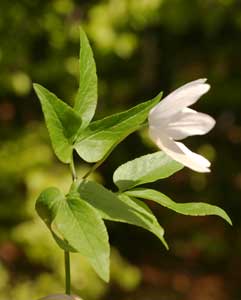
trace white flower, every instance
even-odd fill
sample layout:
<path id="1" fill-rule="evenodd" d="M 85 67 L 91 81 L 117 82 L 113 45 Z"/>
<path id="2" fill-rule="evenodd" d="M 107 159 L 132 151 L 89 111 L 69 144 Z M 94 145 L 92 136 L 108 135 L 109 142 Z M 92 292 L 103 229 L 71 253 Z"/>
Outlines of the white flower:
<path id="1" fill-rule="evenodd" d="M 210 172 L 210 162 L 202 156 L 191 151 L 181 142 L 176 142 L 176 140 L 181 140 L 189 136 L 196 135 L 203 135 L 210 131 L 215 126 L 215 120 L 207 114 L 200 113 L 187 107 L 193 104 L 204 94 L 210 89 L 210 85 L 206 83 L 206 79 L 199 79 L 186 84 L 174 91 L 166 97 L 149 112 L 149 134 L 151 138 L 157 145 L 162 150 L 173 159 L 195 171 L 202 172 Z"/>
<path id="2" fill-rule="evenodd" d="M 54 295 L 50 295 L 40 299 L 38 300 L 82 300 L 78 297 L 73 295 L 59 294 L 52 294 Z"/>

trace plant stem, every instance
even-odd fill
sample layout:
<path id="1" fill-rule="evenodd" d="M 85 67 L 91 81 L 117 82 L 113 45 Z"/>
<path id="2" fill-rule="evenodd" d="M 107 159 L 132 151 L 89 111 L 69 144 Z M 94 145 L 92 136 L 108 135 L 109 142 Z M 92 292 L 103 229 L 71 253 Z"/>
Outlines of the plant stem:
<path id="1" fill-rule="evenodd" d="M 85 179 L 95 171 L 106 159 L 108 155 L 106 155 L 103 159 L 94 164 L 91 168 L 82 178 Z"/>
<path id="2" fill-rule="evenodd" d="M 72 179 L 73 182 L 77 180 L 77 176 L 74 164 L 73 156 L 72 159 L 70 163 L 70 167 L 71 171 Z"/>
<path id="3" fill-rule="evenodd" d="M 71 293 L 71 279 L 70 262 L 70 255 L 69 251 L 65 250 L 64 252 L 65 268 L 65 293 L 68 295 L 72 294 Z M 77 180 L 77 176 L 74 163 L 73 156 L 70 163 L 70 168 L 72 177 L 72 181 L 75 182 Z"/>
<path id="4" fill-rule="evenodd" d="M 91 167 L 91 169 L 81 178 L 85 179 L 99 167 L 101 163 L 99 162 L 98 162 Z"/>
<path id="5" fill-rule="evenodd" d="M 65 263 L 65 293 L 68 295 L 72 294 L 71 293 L 71 283 L 70 266 L 70 256 L 69 251 L 64 251 Z"/>

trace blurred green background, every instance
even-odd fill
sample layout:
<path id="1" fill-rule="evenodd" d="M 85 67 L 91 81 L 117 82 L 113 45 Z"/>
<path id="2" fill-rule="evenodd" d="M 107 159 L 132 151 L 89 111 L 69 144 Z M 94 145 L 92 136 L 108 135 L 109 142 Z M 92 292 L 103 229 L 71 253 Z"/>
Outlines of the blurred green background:
<path id="1" fill-rule="evenodd" d="M 184 83 L 198 78 L 207 77 L 212 88 L 194 107 L 198 110 L 208 113 L 217 119 L 217 125 L 209 135 L 184 140 L 186 144 L 212 161 L 212 173 L 201 174 L 185 169 L 166 180 L 156 183 L 155 187 L 179 202 L 201 201 L 221 206 L 227 211 L 235 225 L 231 227 L 216 217 L 193 217 L 181 216 L 150 203 L 151 207 L 166 230 L 166 238 L 170 246 L 170 251 L 166 251 L 156 238 L 143 230 L 123 224 L 107 223 L 112 247 L 111 281 L 108 286 L 98 279 L 82 257 L 72 255 L 73 291 L 87 300 L 241 300 L 240 282 L 241 278 L 241 171 L 240 167 L 241 157 L 241 2 L 233 0 L 111 0 L 107 1 L 41 0 L 26 0 L 14 1 L 0 0 L 0 125 L 1 139 L 0 160 L 0 300 L 35 300 L 44 295 L 63 291 L 63 254 L 56 246 L 44 224 L 39 220 L 34 210 L 35 199 L 42 189 L 51 185 L 60 186 L 65 192 L 71 180 L 68 167 L 57 161 L 52 151 L 38 100 L 32 89 L 32 82 L 39 82 L 68 103 L 72 103 L 78 84 L 79 24 L 83 26 L 89 36 L 96 59 L 99 81 L 99 99 L 96 118 L 100 118 L 151 98 L 161 90 L 166 94 Z M 94 176 L 109 188 L 113 188 L 112 173 L 119 164 L 144 154 L 155 151 L 154 145 L 148 140 L 146 132 L 140 132 L 129 137 L 119 146 Z M 78 160 L 78 174 L 83 173 L 89 167 Z"/>

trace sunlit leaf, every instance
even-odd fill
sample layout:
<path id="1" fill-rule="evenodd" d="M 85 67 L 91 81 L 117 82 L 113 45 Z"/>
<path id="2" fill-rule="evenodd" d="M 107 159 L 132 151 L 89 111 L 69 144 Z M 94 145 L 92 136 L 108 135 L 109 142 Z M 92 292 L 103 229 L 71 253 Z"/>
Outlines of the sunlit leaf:
<path id="1" fill-rule="evenodd" d="M 109 248 L 108 235 L 104 224 L 101 218 L 95 209 L 85 201 L 82 200 L 76 197 L 69 197 L 66 201 L 62 201 L 57 214 L 54 220 L 54 223 L 59 231 L 67 242 L 82 255 L 86 256 L 97 273 L 103 280 L 108 281 L 109 279 Z"/>
<path id="2" fill-rule="evenodd" d="M 178 213 L 186 215 L 197 216 L 215 215 L 219 216 L 225 220 L 231 225 L 232 223 L 231 219 L 229 217 L 224 210 L 216 206 L 200 202 L 184 203 L 177 203 L 172 200 L 162 193 L 155 190 L 142 188 L 137 188 L 139 189 L 135 189 L 128 191 L 126 191 L 125 194 L 135 197 L 140 198 L 151 200 Z"/>
<path id="3" fill-rule="evenodd" d="M 114 182 L 121 191 L 132 188 L 135 186 L 150 182 L 153 182 L 160 179 L 168 177 L 183 168 L 183 165 L 173 160 L 162 151 L 158 151 L 158 152 L 142 156 L 135 159 L 124 164 L 117 168 L 114 173 L 113 178 Z"/>
<path id="4" fill-rule="evenodd" d="M 65 163 L 69 163 L 70 162 L 73 149 L 72 145 L 80 128 L 81 124 L 81 119 L 73 109 L 65 103 L 57 98 L 54 94 L 50 92 L 45 88 L 38 84 L 34 84 L 35 93 L 36 92 L 41 103 L 42 108 L 52 144 L 55 153 L 60 160 Z"/>
<path id="5" fill-rule="evenodd" d="M 38 213 L 50 230 L 59 246 L 66 250 L 74 252 L 78 252 L 87 258 L 97 273 L 103 280 L 108 281 L 109 277 L 109 248 L 108 235 L 104 223 L 96 210 L 90 205 L 75 195 L 68 195 L 66 199 L 63 194 L 56 188 L 49 188 L 41 193 L 36 203 L 36 209 Z"/>
<path id="6" fill-rule="evenodd" d="M 75 100 L 74 108 L 81 116 L 83 122 L 82 127 L 86 127 L 89 123 L 94 115 L 97 103 L 97 78 L 95 61 L 93 55 L 88 39 L 84 31 L 80 27 L 80 53 L 79 66 L 80 70 L 79 87 Z"/>
<path id="7" fill-rule="evenodd" d="M 139 128 L 140 124 L 144 122 L 151 108 L 158 103 L 160 99 L 162 94 L 161 93 L 153 99 L 144 103 L 142 103 L 126 111 L 112 115 L 101 120 L 96 121 L 90 124 L 88 128 L 82 132 L 80 134 L 75 144 L 75 148 L 77 152 L 81 158 L 88 162 L 96 162 L 104 158 L 111 152 L 114 147 L 130 134 Z"/>
<path id="8" fill-rule="evenodd" d="M 134 200 L 130 197 L 126 195 L 122 194 L 115 194 L 96 182 L 84 181 L 80 183 L 78 190 L 80 197 L 86 201 L 96 209 L 99 213 L 103 219 L 120 222 L 127 223 L 138 226 L 150 231 L 158 237 L 162 242 L 167 249 L 168 247 L 164 239 L 164 230 L 159 224 L 155 217 L 149 209 L 142 203 L 138 200 Z"/>

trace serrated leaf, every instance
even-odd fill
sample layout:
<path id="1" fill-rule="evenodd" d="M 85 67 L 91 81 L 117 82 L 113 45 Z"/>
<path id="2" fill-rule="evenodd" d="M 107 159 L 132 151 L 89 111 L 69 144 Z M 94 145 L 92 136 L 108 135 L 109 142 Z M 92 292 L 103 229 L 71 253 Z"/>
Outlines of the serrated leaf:
<path id="1" fill-rule="evenodd" d="M 159 224 L 152 212 L 138 200 L 132 200 L 129 196 L 122 194 L 117 195 L 107 189 L 101 185 L 95 182 L 88 181 L 84 181 L 80 183 L 78 190 L 81 198 L 86 201 L 96 209 L 99 213 L 103 219 L 108 220 L 119 222 L 127 223 L 138 226 L 150 231 L 158 237 L 162 242 L 167 249 L 168 247 L 164 239 L 164 230 Z"/>
<path id="2" fill-rule="evenodd" d="M 80 134 L 74 146 L 77 152 L 82 159 L 88 162 L 96 162 L 104 158 L 112 151 L 114 147 L 130 134 L 136 130 L 145 120 L 151 108 L 155 106 L 160 100 L 162 95 L 161 93 L 153 99 L 144 103 L 142 103 L 126 111 L 112 115 L 101 120 L 96 121 L 90 124 L 88 128 L 82 132 Z"/>
<path id="3" fill-rule="evenodd" d="M 82 127 L 86 127 L 94 116 L 95 111 L 97 103 L 97 78 L 95 61 L 93 55 L 88 39 L 84 31 L 80 27 L 80 53 L 79 66 L 80 70 L 79 85 L 78 91 L 75 99 L 74 110 L 80 113 L 83 122 Z"/>
<path id="4" fill-rule="evenodd" d="M 142 188 L 137 188 L 139 189 L 135 189 L 128 191 L 125 192 L 127 195 L 139 198 L 151 200 L 178 213 L 186 215 L 197 216 L 216 215 L 222 218 L 227 221 L 230 225 L 232 225 L 232 221 L 231 220 L 224 210 L 216 206 L 200 202 L 184 203 L 177 203 L 175 202 L 165 195 L 155 190 Z"/>
<path id="5" fill-rule="evenodd" d="M 49 188 L 41 193 L 36 203 L 36 210 L 48 227 L 59 246 L 64 249 L 73 252 L 78 252 L 87 258 L 97 273 L 103 280 L 108 281 L 109 277 L 109 250 L 108 235 L 104 223 L 96 210 L 85 201 L 82 200 L 78 197 L 69 194 L 66 199 L 62 193 L 57 188 Z"/>
<path id="6" fill-rule="evenodd" d="M 49 133 L 53 148 L 56 155 L 61 161 L 65 163 L 70 163 L 73 149 L 73 143 L 76 137 L 77 133 L 80 128 L 82 123 L 81 119 L 73 109 L 65 103 L 59 99 L 52 93 L 45 88 L 38 84 L 34 84 L 34 89 L 40 101 Z"/>
<path id="7" fill-rule="evenodd" d="M 162 151 L 158 151 L 158 152 L 142 156 L 126 163 L 117 168 L 113 175 L 113 180 L 116 185 L 121 191 L 129 189 L 142 184 L 151 182 L 168 177 L 183 168 L 183 165 L 173 160 Z"/>

